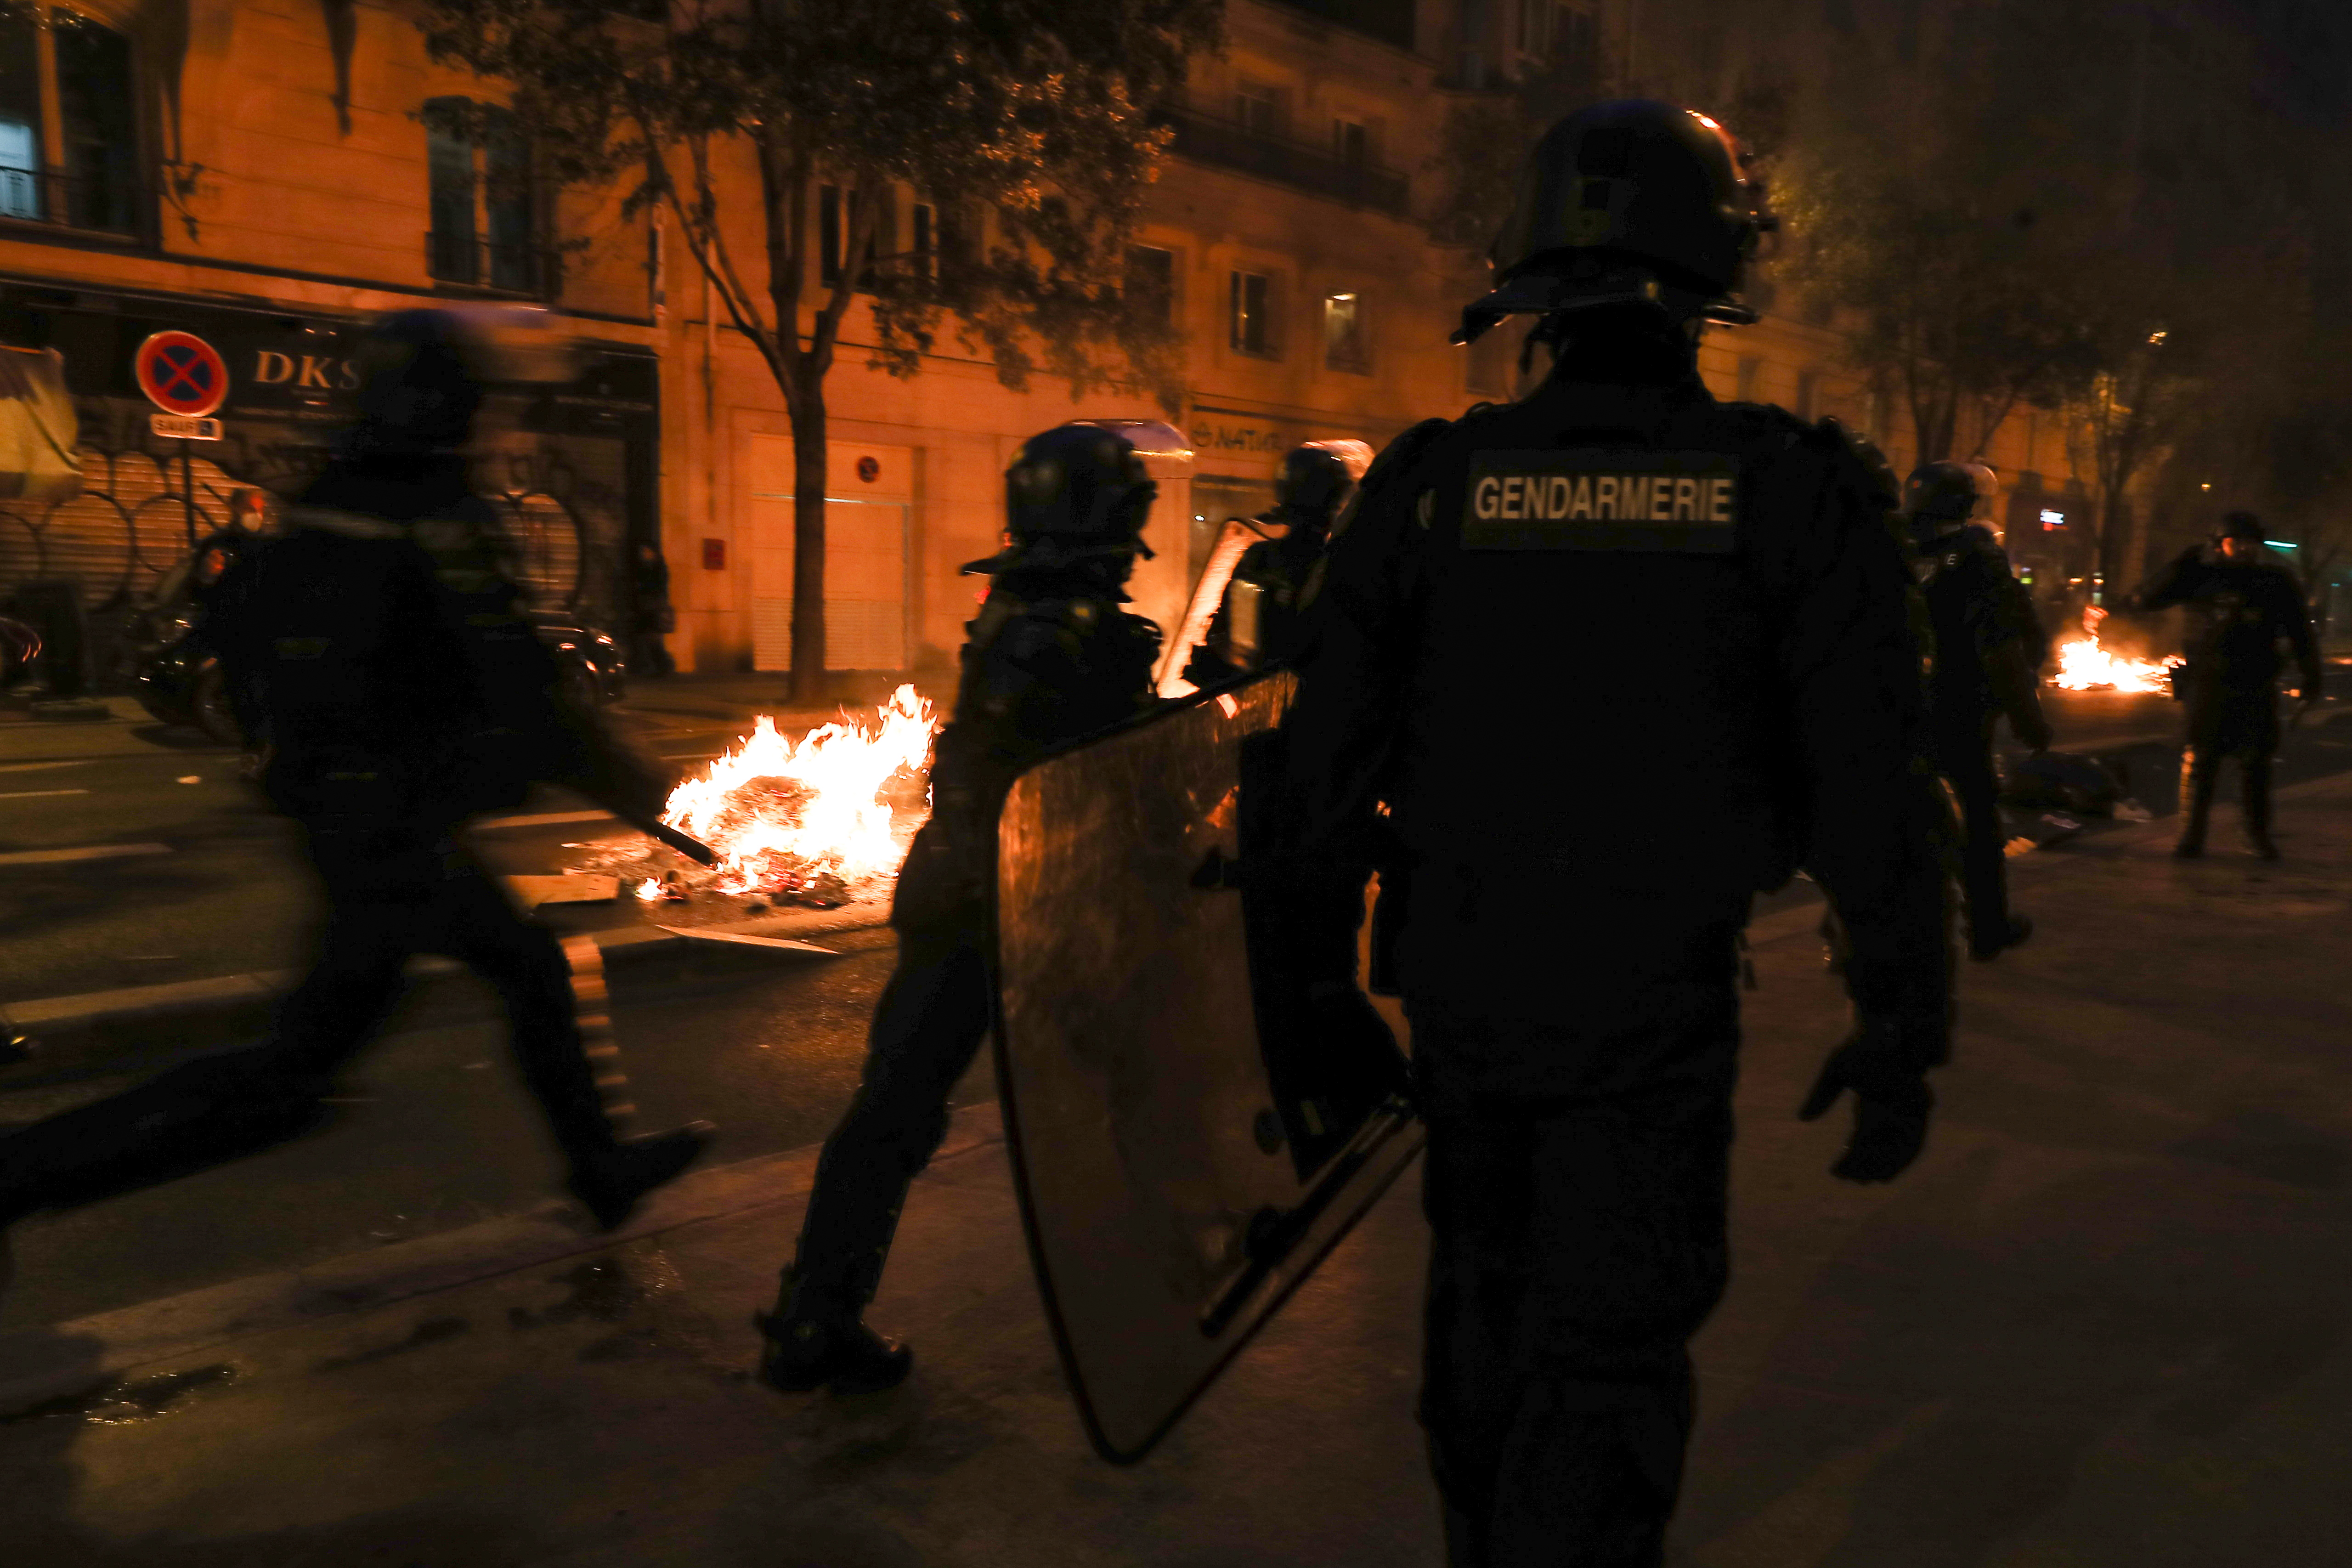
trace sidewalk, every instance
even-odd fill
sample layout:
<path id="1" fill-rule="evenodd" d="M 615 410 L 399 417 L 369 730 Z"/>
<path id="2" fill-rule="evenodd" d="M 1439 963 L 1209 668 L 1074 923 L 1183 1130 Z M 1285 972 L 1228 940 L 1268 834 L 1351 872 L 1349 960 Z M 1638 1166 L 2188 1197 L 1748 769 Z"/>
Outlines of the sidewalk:
<path id="1" fill-rule="evenodd" d="M 1040 1318 L 992 1112 L 979 1107 L 915 1192 L 875 1318 L 919 1349 L 908 1387 L 862 1400 L 778 1396 L 749 1382 L 751 1311 L 767 1300 L 804 1202 L 814 1151 L 696 1174 L 617 1244 L 578 1236 L 546 1213 L 0 1342 L 0 1476 L 12 1564 L 675 1564 L 688 1568 L 1010 1568 L 1015 1564 L 1435 1566 L 1443 1558 L 1412 1415 L 1423 1242 L 1412 1179 L 1400 1184 L 1155 1457 L 1126 1471 L 1087 1451 Z M 1801 922 L 1759 933 L 1735 1172 L 1735 1283 L 1699 1345 L 1703 1415 L 1673 1561 L 1709 1568 L 1942 1568 L 1998 1563 L 2109 1568 L 2271 1568 L 2345 1561 L 2352 1504 L 2340 1482 L 2352 1446 L 2352 1074 L 2342 981 L 2352 954 L 2352 775 L 2288 790 L 2280 809 L 2289 862 L 2170 860 L 2165 824 L 2018 864 L 2018 900 L 2042 924 L 2028 948 L 1965 974 L 1965 1024 L 1929 1155 L 1891 1188 L 1853 1189 L 1825 1177 L 1840 1130 L 1790 1118 L 1843 1014 Z"/>

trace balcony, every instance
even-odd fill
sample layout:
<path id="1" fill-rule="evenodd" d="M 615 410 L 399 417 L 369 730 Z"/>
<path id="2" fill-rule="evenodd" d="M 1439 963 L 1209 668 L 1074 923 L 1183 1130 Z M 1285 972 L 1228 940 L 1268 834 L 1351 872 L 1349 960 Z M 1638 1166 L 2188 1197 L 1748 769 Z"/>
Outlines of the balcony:
<path id="1" fill-rule="evenodd" d="M 84 232 L 131 237 L 139 234 L 142 191 L 127 172 L 101 167 L 94 174 L 76 176 L 56 169 L 0 168 L 0 219 L 45 224 Z"/>
<path id="2" fill-rule="evenodd" d="M 538 243 L 492 240 L 474 234 L 427 232 L 425 238 L 429 275 L 438 281 L 504 293 L 543 298 L 552 294 L 557 279 L 556 258 L 551 250 Z"/>
<path id="3" fill-rule="evenodd" d="M 1403 175 L 1363 161 L 1345 159 L 1328 149 L 1273 135 L 1234 121 L 1216 119 L 1189 109 L 1166 107 L 1154 113 L 1154 122 L 1171 127 L 1176 132 L 1171 149 L 1181 157 L 1278 183 L 1350 205 L 1402 216 L 1407 214 L 1408 183 Z"/>

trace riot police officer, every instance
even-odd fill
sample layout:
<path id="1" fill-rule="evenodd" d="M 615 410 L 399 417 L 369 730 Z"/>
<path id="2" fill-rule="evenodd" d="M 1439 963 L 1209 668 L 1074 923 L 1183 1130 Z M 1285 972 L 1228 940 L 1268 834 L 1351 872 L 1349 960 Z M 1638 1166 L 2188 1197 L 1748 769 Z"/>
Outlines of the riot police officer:
<path id="1" fill-rule="evenodd" d="M 2186 666 L 2178 678 L 2188 710 L 2180 787 L 2182 826 L 2173 852 L 2183 858 L 2201 856 L 2222 759 L 2235 758 L 2240 768 L 2243 829 L 2250 850 L 2265 860 L 2280 855 L 2272 837 L 2272 764 L 2280 739 L 2276 690 L 2284 643 L 2296 663 L 2299 700 L 2311 704 L 2322 695 L 2323 677 L 2312 628 L 2295 578 L 2264 545 L 2262 523 L 2251 511 L 2227 513 L 2212 547 L 2194 546 L 2169 563 L 2120 606 L 2127 611 L 2152 612 L 2177 605 L 2186 606 L 2190 621 Z"/>
<path id="2" fill-rule="evenodd" d="M 1989 525 L 1998 480 L 1984 464 L 1939 461 L 1920 466 L 1906 483 L 1906 510 L 1918 557 L 1917 572 L 1934 635 L 1928 687 L 1930 739 L 1936 768 L 1948 781 L 1960 805 L 1962 880 L 1972 957 L 1987 961 L 2030 937 L 2032 922 L 2007 906 L 2005 843 L 1992 752 L 1993 726 L 2005 715 L 2012 734 L 2036 753 L 2046 751 L 2053 739 L 2036 690 L 2042 643 L 2032 606 Z"/>
<path id="3" fill-rule="evenodd" d="M 1938 796 L 1921 752 L 1921 661 L 1891 489 L 1834 424 L 1714 401 L 1696 368 L 1703 321 L 1752 320 L 1734 294 L 1765 212 L 1727 132 L 1705 116 L 1657 102 L 1612 102 L 1570 116 L 1541 139 L 1495 254 L 1498 287 L 1465 311 L 1461 341 L 1522 312 L 1553 367 L 1524 401 L 1416 427 L 1378 460 L 1328 555 L 1288 729 L 1303 834 L 1302 883 L 1363 865 L 1379 827 L 1409 872 L 1395 957 L 1428 1137 L 1423 1200 L 1433 1235 L 1422 1407 L 1453 1565 L 1657 1564 L 1694 1412 L 1688 1343 L 1726 1288 L 1727 1150 L 1738 1021 L 1737 947 L 1753 894 L 1806 868 L 1850 927 L 1855 1029 L 1832 1055 L 1800 1115 L 1815 1118 L 1851 1090 L 1855 1121 L 1834 1173 L 1857 1183 L 1891 1180 L 1920 1152 L 1932 1102 L 1926 1075 L 1948 1056 L 1949 974 Z M 1352 943 L 1333 942 L 1328 962 L 1352 967 Z"/>
<path id="4" fill-rule="evenodd" d="M 1008 546 L 964 570 L 992 574 L 982 613 L 969 624 L 955 713 L 934 744 L 932 816 L 919 833 L 898 879 L 891 917 L 899 939 L 899 961 L 877 1005 L 860 1089 L 824 1146 L 797 1247 L 775 1313 L 762 1317 L 761 1379 L 783 1390 L 871 1391 L 897 1384 L 910 1371 L 911 1352 L 865 1326 L 861 1315 L 877 1289 L 903 1200 L 948 1130 L 950 1093 L 983 1041 L 991 1021 L 986 896 L 993 877 L 996 819 L 1013 776 L 1047 751 L 1102 730 L 1150 707 L 1160 628 L 1120 608 L 1156 488 L 1129 440 L 1103 427 L 1074 423 L 1033 437 L 1007 473 Z"/>
<path id="5" fill-rule="evenodd" d="M 1350 496 L 1371 455 L 1360 441 L 1336 440 L 1306 442 L 1286 455 L 1276 480 L 1276 505 L 1255 520 L 1286 531 L 1252 545 L 1239 559 L 1216 615 L 1185 669 L 1186 679 L 1203 688 L 1270 664 L 1289 662 L 1298 649 L 1297 598 L 1324 552 L 1332 524 Z"/>
<path id="6" fill-rule="evenodd" d="M 516 1057 L 569 1164 L 568 1187 L 607 1229 L 621 1224 L 646 1193 L 678 1174 L 705 1146 L 700 1126 L 627 1141 L 616 1136 L 607 1094 L 624 1083 L 611 1062 L 593 1062 L 577 1020 L 570 966 L 554 936 L 521 914 L 459 843 L 458 828 L 474 813 L 518 803 L 533 781 L 564 782 L 640 820 L 658 814 L 666 790 L 661 773 L 561 700 L 559 672 L 520 610 L 508 543 L 494 510 L 470 489 L 467 454 L 493 351 L 475 327 L 446 313 L 417 310 L 384 318 L 358 344 L 359 416 L 275 537 L 250 541 L 209 594 L 203 631 L 225 668 L 241 726 L 264 760 L 257 779 L 269 802 L 299 826 L 328 907 L 319 963 L 281 1005 L 269 1041 L 257 1049 L 197 1063 L 0 1139 L 0 1223 L 36 1209 L 76 1204 L 268 1146 L 314 1124 L 336 1074 L 366 1043 L 402 992 L 404 962 L 417 952 L 452 954 L 491 983 L 507 1006 Z"/>

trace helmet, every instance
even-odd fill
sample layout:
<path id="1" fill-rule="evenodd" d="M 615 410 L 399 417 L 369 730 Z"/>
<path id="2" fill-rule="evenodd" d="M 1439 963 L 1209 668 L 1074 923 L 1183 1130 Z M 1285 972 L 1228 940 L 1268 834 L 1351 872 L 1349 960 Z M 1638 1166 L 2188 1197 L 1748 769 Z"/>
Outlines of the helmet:
<path id="1" fill-rule="evenodd" d="M 411 455 L 458 449 L 467 444 L 483 394 L 476 366 L 481 356 L 471 331 L 453 314 L 440 310 L 416 310 L 392 313 L 373 323 L 360 339 L 351 357 L 358 375 L 356 424 L 351 433 L 353 445 L 372 453 Z"/>
<path id="2" fill-rule="evenodd" d="M 1515 208 L 1490 252 L 1497 287 L 1465 310 L 1454 342 L 1469 342 L 1510 313 L 1545 314 L 1582 306 L 1627 302 L 1685 307 L 1679 313 L 1741 323 L 1757 318 L 1731 299 L 1759 234 L 1778 226 L 1764 205 L 1762 184 L 1746 176 L 1738 146 L 1719 123 L 1695 110 L 1646 100 L 1598 104 L 1560 121 L 1538 142 L 1525 167 Z"/>
<path id="3" fill-rule="evenodd" d="M 1018 566 L 1059 567 L 1082 561 L 1152 554 L 1139 535 L 1158 488 L 1129 438 L 1097 426 L 1072 422 L 1031 437 L 1006 474 L 1008 546 L 996 556 L 966 564 L 965 573 L 994 573 Z"/>
<path id="4" fill-rule="evenodd" d="M 1357 441 L 1319 441 L 1302 444 L 1286 455 L 1275 481 L 1276 506 L 1260 515 L 1259 521 L 1326 531 L 1348 499 L 1369 462 L 1351 461 L 1368 448 Z"/>
<path id="5" fill-rule="evenodd" d="M 569 380 L 579 372 L 572 343 L 551 328 L 549 312 L 530 307 L 455 306 L 393 312 L 372 323 L 361 336 L 351 356 L 358 374 L 357 423 L 350 433 L 351 446 L 368 452 L 412 454 L 455 450 L 467 445 L 488 384 L 550 384 Z"/>
<path id="6" fill-rule="evenodd" d="M 2258 542 L 2264 541 L 2265 529 L 2258 516 L 2249 511 L 2238 510 L 2224 514 L 2218 531 L 2218 537 L 2224 538 L 2250 539 Z"/>
<path id="7" fill-rule="evenodd" d="M 1904 510 L 1913 521 L 1915 532 L 1929 536 L 1956 530 L 1974 521 L 1990 522 L 2000 483 L 1994 470 L 1983 463 L 1947 461 L 1930 462 L 1916 468 L 1905 484 Z"/>

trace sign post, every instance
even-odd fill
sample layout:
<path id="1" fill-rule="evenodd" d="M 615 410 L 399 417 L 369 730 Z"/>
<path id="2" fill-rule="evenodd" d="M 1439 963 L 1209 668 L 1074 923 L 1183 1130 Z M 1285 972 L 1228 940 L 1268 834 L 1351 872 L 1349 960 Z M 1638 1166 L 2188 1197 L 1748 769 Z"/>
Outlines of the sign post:
<path id="1" fill-rule="evenodd" d="M 226 363 L 217 350 L 203 339 L 184 331 L 170 330 L 153 333 L 142 342 L 134 354 L 134 377 L 141 392 L 163 412 L 151 417 L 151 428 L 155 435 L 180 438 L 183 468 L 184 516 L 189 547 L 198 543 L 194 495 L 192 441 L 220 438 L 220 421 L 207 417 L 224 403 L 231 384 Z"/>

